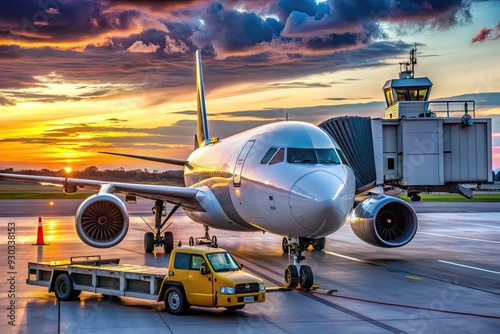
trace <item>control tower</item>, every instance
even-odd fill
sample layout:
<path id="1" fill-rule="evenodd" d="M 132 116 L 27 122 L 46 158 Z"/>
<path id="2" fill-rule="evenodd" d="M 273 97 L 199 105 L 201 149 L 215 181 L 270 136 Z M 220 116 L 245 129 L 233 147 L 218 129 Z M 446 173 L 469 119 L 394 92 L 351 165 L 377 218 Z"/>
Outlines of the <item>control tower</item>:
<path id="1" fill-rule="evenodd" d="M 410 116 L 415 116 L 415 112 L 421 117 L 426 116 L 422 113 L 426 112 L 425 103 L 411 104 L 404 104 L 399 102 L 418 101 L 428 101 L 429 99 L 432 86 L 432 82 L 427 77 L 415 78 L 414 75 L 415 72 L 414 67 L 417 63 L 416 52 L 416 47 L 410 51 L 410 61 L 400 63 L 400 68 L 399 79 L 392 79 L 387 81 L 383 87 L 387 108 L 384 117 L 389 119 Z M 399 108 L 400 104 L 402 108 Z"/>

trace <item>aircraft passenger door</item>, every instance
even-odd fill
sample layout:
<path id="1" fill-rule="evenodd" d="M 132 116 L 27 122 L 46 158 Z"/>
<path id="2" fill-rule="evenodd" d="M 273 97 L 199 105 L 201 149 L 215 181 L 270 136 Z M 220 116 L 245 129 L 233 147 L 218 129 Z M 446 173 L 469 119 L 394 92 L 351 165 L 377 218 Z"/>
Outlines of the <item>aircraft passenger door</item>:
<path id="1" fill-rule="evenodd" d="M 251 149 L 255 142 L 255 140 L 249 140 L 245 145 L 240 153 L 236 162 L 236 163 L 233 175 L 233 183 L 234 187 L 240 187 L 241 185 L 241 174 L 244 164 L 245 161 Z"/>

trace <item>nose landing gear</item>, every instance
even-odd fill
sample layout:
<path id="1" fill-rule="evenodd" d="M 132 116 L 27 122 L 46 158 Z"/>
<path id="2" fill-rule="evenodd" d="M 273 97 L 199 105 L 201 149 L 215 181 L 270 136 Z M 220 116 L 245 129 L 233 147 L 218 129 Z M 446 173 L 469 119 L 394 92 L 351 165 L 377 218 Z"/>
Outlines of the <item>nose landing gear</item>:
<path id="1" fill-rule="evenodd" d="M 313 287 L 314 279 L 312 269 L 306 265 L 301 265 L 301 261 L 305 259 L 301 252 L 305 251 L 310 244 L 309 240 L 302 240 L 298 237 L 284 237 L 282 245 L 284 250 L 286 249 L 290 256 L 293 260 L 293 264 L 288 265 L 285 269 L 284 276 L 286 287 L 293 288 L 299 287 L 303 289 L 309 289 Z"/>

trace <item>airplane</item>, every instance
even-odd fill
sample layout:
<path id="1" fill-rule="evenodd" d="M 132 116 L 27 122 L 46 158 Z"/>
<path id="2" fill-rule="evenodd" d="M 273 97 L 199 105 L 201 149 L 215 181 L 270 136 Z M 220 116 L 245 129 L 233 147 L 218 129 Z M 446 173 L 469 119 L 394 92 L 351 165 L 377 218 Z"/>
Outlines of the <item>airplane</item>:
<path id="1" fill-rule="evenodd" d="M 174 240 L 172 232 L 162 230 L 175 212 L 180 208 L 194 221 L 205 226 L 205 236 L 195 241 L 191 236 L 189 244 L 217 242 L 215 235 L 210 240 L 209 227 L 233 231 L 266 232 L 282 236 L 282 250 L 291 256 L 284 272 L 284 283 L 286 287 L 309 289 L 313 286 L 314 276 L 310 266 L 302 264 L 303 254 L 310 245 L 318 252 L 325 248 L 325 237 L 338 230 L 349 221 L 353 231 L 361 240 L 378 247 L 400 247 L 411 241 L 417 231 L 418 221 L 414 210 L 404 201 L 391 196 L 379 195 L 355 201 L 355 178 L 339 146 L 332 137 L 319 127 L 306 122 L 282 121 L 264 125 L 221 139 L 209 135 L 204 89 L 201 50 L 196 50 L 197 130 L 195 137 L 195 149 L 186 160 L 108 152 L 103 153 L 183 166 L 185 187 L 111 182 L 63 177 L 51 177 L 0 173 L 0 179 L 16 181 L 61 184 L 65 193 L 74 193 L 80 188 L 94 189 L 98 192 L 82 202 L 77 210 L 75 220 L 76 231 L 80 239 L 88 245 L 100 248 L 113 247 L 123 240 L 128 231 L 129 217 L 125 205 L 114 193 L 126 194 L 127 202 L 140 197 L 154 200 L 155 232 L 147 232 L 144 237 L 144 252 L 152 252 L 155 246 L 163 246 L 166 253 L 172 251 Z M 165 203 L 174 204 L 164 220 Z"/>

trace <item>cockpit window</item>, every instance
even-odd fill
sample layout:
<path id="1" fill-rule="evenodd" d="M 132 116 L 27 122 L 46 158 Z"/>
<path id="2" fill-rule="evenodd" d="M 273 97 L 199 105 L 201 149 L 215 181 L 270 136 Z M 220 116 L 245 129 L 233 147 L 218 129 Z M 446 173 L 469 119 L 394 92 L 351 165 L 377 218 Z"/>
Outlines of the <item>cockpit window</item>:
<path id="1" fill-rule="evenodd" d="M 309 163 L 332 164 L 340 164 L 340 160 L 337 154 L 333 148 L 329 149 L 313 149 L 291 148 L 287 148 L 287 163 Z"/>
<path id="2" fill-rule="evenodd" d="M 284 148 L 280 148 L 279 150 L 274 156 L 269 163 L 269 165 L 271 165 L 279 163 L 284 161 Z"/>
<path id="3" fill-rule="evenodd" d="M 342 150 L 339 148 L 337 148 L 336 151 L 340 158 L 342 163 L 348 165 L 349 165 L 348 161 Z"/>
<path id="4" fill-rule="evenodd" d="M 270 148 L 265 155 L 261 161 L 261 164 L 267 164 L 278 150 L 278 148 Z"/>

